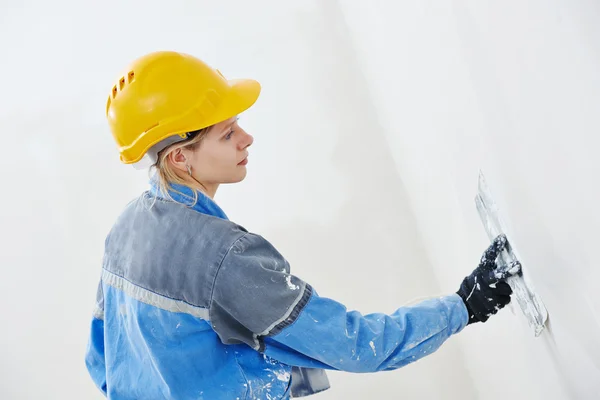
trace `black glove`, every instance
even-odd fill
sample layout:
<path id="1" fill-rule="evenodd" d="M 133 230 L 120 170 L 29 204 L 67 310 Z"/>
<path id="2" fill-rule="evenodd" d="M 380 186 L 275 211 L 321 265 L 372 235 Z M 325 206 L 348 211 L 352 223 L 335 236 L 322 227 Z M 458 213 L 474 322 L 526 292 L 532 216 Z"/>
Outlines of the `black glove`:
<path id="1" fill-rule="evenodd" d="M 507 239 L 505 235 L 499 235 L 485 252 L 482 257 L 479 266 L 468 276 L 463 281 L 457 293 L 462 299 L 465 304 L 469 314 L 469 319 L 468 324 L 479 322 L 486 322 L 491 315 L 495 314 L 506 305 L 509 304 L 512 291 L 506 280 L 510 276 L 521 273 L 521 264 L 517 261 L 513 262 L 509 267 L 503 270 L 497 269 L 496 260 L 498 256 L 505 248 L 507 244 Z"/>

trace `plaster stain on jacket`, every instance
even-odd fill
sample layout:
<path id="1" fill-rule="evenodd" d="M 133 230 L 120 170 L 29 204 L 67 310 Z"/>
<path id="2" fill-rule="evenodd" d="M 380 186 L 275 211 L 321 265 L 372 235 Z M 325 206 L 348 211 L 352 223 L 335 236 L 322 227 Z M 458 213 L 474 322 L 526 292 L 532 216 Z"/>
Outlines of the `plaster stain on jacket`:
<path id="1" fill-rule="evenodd" d="M 419 345 L 422 342 L 416 341 L 414 342 L 412 342 L 408 344 L 405 348 L 406 351 L 407 349 L 407 351 L 412 349 Z"/>
<path id="2" fill-rule="evenodd" d="M 377 355 L 374 343 L 373 341 L 370 341 L 369 344 L 375 356 Z"/>
<path id="3" fill-rule="evenodd" d="M 273 372 L 277 377 L 277 379 L 283 382 L 289 382 L 290 378 L 290 374 L 289 372 L 285 372 L 273 371 Z"/>
<path id="4" fill-rule="evenodd" d="M 294 290 L 299 290 L 300 288 L 299 286 L 295 285 L 291 282 L 291 276 L 289 275 L 287 276 L 286 277 L 286 281 L 289 289 Z"/>

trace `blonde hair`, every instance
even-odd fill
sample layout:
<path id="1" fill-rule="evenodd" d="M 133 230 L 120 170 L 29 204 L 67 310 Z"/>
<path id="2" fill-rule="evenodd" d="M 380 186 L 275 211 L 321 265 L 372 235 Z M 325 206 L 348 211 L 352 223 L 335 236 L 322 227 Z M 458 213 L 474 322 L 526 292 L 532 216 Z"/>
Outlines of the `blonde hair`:
<path id="1" fill-rule="evenodd" d="M 212 126 L 188 133 L 189 138 L 172 144 L 158 152 L 157 162 L 150 168 L 156 170 L 158 181 L 158 189 L 163 196 L 175 201 L 170 194 L 171 190 L 185 197 L 189 198 L 189 196 L 174 189 L 172 184 L 176 184 L 188 187 L 192 192 L 194 197 L 190 198 L 192 202 L 189 206 L 195 205 L 198 199 L 198 194 L 196 189 L 191 186 L 175 172 L 174 168 L 167 160 L 168 155 L 173 151 L 179 149 L 184 149 L 193 151 L 197 149 L 212 127 Z"/>

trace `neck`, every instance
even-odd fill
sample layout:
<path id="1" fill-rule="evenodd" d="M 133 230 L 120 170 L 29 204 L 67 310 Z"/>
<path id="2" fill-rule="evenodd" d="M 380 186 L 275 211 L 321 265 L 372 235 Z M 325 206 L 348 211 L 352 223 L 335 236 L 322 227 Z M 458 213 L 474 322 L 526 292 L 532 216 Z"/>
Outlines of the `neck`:
<path id="1" fill-rule="evenodd" d="M 207 196 L 212 200 L 214 200 L 219 184 L 204 184 L 200 182 L 193 178 L 193 182 L 189 182 L 193 188 L 198 190 L 203 193 Z"/>

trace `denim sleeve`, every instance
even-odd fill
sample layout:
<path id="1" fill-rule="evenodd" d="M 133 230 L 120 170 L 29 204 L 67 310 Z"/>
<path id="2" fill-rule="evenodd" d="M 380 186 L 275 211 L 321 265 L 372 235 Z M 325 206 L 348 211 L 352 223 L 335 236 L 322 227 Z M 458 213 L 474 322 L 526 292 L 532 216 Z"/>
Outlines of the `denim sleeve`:
<path id="1" fill-rule="evenodd" d="M 288 262 L 268 242 L 259 236 L 250 234 L 237 241 L 223 261 L 215 282 L 211 307 L 211 322 L 224 343 L 245 343 L 273 358 L 288 365 L 307 368 L 342 370 L 353 372 L 372 372 L 399 368 L 434 352 L 452 335 L 463 329 L 468 319 L 467 311 L 460 297 L 455 294 L 439 298 L 430 299 L 414 305 L 399 308 L 390 315 L 379 313 L 364 315 L 356 311 L 348 311 L 344 305 L 332 299 L 319 296 L 309 284 L 290 274 Z"/>
<path id="2" fill-rule="evenodd" d="M 415 305 L 398 308 L 393 314 L 376 313 L 363 315 L 356 311 L 348 311 L 345 306 L 334 300 L 319 296 L 314 291 L 311 298 L 294 324 L 275 335 L 265 339 L 265 354 L 286 364 L 308 368 L 317 368 L 362 373 L 397 369 L 435 352 L 449 337 L 463 329 L 466 325 L 468 317 L 466 308 L 457 294 L 426 300 Z"/>

